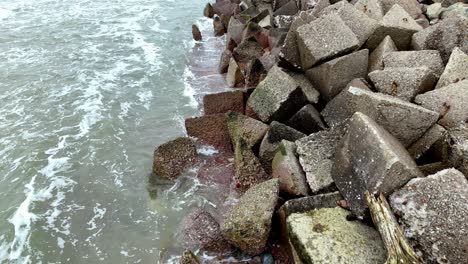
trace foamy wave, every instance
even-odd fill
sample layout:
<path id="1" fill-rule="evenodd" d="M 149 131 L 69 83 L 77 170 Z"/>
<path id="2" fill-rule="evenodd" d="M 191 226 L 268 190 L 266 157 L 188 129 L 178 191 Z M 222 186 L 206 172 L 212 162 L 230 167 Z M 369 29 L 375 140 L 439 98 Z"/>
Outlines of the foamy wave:
<path id="1" fill-rule="evenodd" d="M 189 102 L 188 106 L 190 106 L 194 108 L 198 108 L 198 103 L 195 97 L 196 93 L 196 91 L 190 83 L 191 81 L 195 79 L 195 77 L 193 73 L 189 68 L 190 67 L 186 67 L 184 70 L 183 78 L 184 82 L 184 88 L 183 95 L 189 98 Z"/>

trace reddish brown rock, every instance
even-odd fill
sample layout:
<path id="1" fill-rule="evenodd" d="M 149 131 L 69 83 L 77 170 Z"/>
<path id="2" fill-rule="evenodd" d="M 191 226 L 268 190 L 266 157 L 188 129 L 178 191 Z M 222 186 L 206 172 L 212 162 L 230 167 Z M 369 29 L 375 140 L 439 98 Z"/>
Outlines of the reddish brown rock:
<path id="1" fill-rule="evenodd" d="M 202 35 L 198 27 L 194 23 L 192 26 L 192 36 L 195 41 L 201 41 L 202 39 Z"/>
<path id="2" fill-rule="evenodd" d="M 209 94 L 204 96 L 203 100 L 204 110 L 204 114 L 207 115 L 222 113 L 225 113 L 231 111 L 242 113 L 244 112 L 244 93 L 241 91 L 232 91 L 228 92 L 224 92 L 215 94 Z"/>
<path id="3" fill-rule="evenodd" d="M 189 138 L 184 137 L 180 137 L 161 145 L 157 147 L 154 153 L 153 170 L 154 175 L 171 180 L 182 174 L 186 170 L 197 162 L 197 150 L 195 145 L 193 141 Z"/>
<path id="4" fill-rule="evenodd" d="M 199 117 L 189 118 L 185 120 L 185 125 L 188 135 L 192 136 L 197 138 L 203 142 L 214 147 L 220 151 L 227 153 L 232 153 L 232 149 L 226 119 L 224 114 L 215 114 Z"/>
<path id="5" fill-rule="evenodd" d="M 225 49 L 221 55 L 220 60 L 218 67 L 218 72 L 221 74 L 227 73 L 228 71 L 229 64 L 232 57 L 232 53 L 229 49 Z"/>
<path id="6" fill-rule="evenodd" d="M 214 16 L 213 23 L 213 28 L 215 37 L 216 36 L 223 36 L 226 30 L 224 25 L 220 17 L 218 16 Z"/>
<path id="7" fill-rule="evenodd" d="M 205 7 L 203 12 L 204 16 L 209 18 L 213 18 L 214 14 L 214 11 L 212 5 L 209 3 L 207 3 Z"/>

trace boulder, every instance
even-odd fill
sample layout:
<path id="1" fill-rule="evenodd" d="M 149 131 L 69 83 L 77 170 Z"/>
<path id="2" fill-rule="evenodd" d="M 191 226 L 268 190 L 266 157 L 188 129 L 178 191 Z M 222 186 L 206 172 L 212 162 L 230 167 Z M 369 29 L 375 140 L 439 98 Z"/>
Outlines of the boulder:
<path id="1" fill-rule="evenodd" d="M 341 124 L 349 118 L 356 112 L 361 112 L 374 120 L 396 138 L 405 146 L 409 146 L 418 139 L 431 127 L 437 122 L 439 115 L 438 113 L 400 99 L 396 98 L 392 96 L 373 92 L 354 87 L 350 87 L 338 98 L 329 102 L 321 113 L 324 119 L 329 126 L 335 126 Z"/>
<path id="2" fill-rule="evenodd" d="M 429 5 L 426 10 L 426 14 L 428 18 L 432 20 L 434 19 L 438 19 L 440 15 L 441 14 L 443 9 L 441 3 L 436 3 Z"/>
<path id="3" fill-rule="evenodd" d="M 305 175 L 299 162 L 296 156 L 296 147 L 294 143 L 286 140 L 282 140 L 274 157 L 272 163 L 272 177 L 279 179 L 280 193 L 291 196 L 306 196 L 309 192 L 309 188 L 305 179 Z"/>
<path id="4" fill-rule="evenodd" d="M 252 60 L 261 57 L 263 54 L 263 49 L 261 45 L 254 39 L 256 38 L 250 38 L 243 41 L 235 48 L 234 49 L 232 54 L 234 59 L 240 64 L 246 64 Z"/>
<path id="5" fill-rule="evenodd" d="M 321 14 L 322 10 L 329 6 L 336 1 L 331 0 L 317 0 L 315 6 L 314 4 L 314 8 L 309 12 L 314 16 L 319 17 Z"/>
<path id="6" fill-rule="evenodd" d="M 221 55 L 219 64 L 218 68 L 218 72 L 221 74 L 227 73 L 228 71 L 229 64 L 232 57 L 232 52 L 229 50 L 227 49 L 223 51 Z"/>
<path id="7" fill-rule="evenodd" d="M 400 190 L 390 196 L 390 204 L 395 213 L 401 216 L 400 220 L 404 234 L 408 237 L 414 248 L 418 250 L 426 263 L 464 263 L 468 258 L 468 239 L 468 205 L 465 198 L 468 197 L 468 181 L 462 173 L 454 169 L 446 169 L 428 177 L 413 179 Z"/>
<path id="8" fill-rule="evenodd" d="M 377 70 L 369 73 L 369 77 L 378 92 L 385 94 L 391 95 L 406 101 L 412 101 L 417 95 L 433 89 L 437 81 L 437 79 L 429 68 L 425 67 L 419 67 L 417 68 L 386 68 L 383 70 Z"/>
<path id="9" fill-rule="evenodd" d="M 316 104 L 319 102 L 319 98 L 320 94 L 314 87 L 310 81 L 309 81 L 305 75 L 306 74 L 290 71 L 287 72 L 301 88 L 305 96 L 308 103 L 312 104 Z"/>
<path id="10" fill-rule="evenodd" d="M 191 251 L 187 250 L 186 249 L 180 259 L 179 264 L 200 264 L 199 260 L 198 259 Z"/>
<path id="11" fill-rule="evenodd" d="M 301 107 L 307 103 L 307 100 L 301 88 L 293 78 L 277 66 L 274 66 L 268 73 L 265 79 L 261 81 L 249 98 L 247 104 L 258 116 L 263 122 L 270 122 L 274 120 L 280 121 L 286 119 L 298 111 Z"/>
<path id="12" fill-rule="evenodd" d="M 189 118 L 185 120 L 185 125 L 188 135 L 197 138 L 204 143 L 210 145 L 214 147 L 220 151 L 226 153 L 232 153 L 232 148 L 226 119 L 224 114 L 215 114 L 213 115 L 205 115 L 207 116 Z"/>
<path id="13" fill-rule="evenodd" d="M 197 25 L 193 24 L 192 27 L 192 36 L 195 41 L 201 41 L 202 39 L 202 35 Z"/>
<path id="14" fill-rule="evenodd" d="M 221 16 L 221 15 L 232 16 L 237 8 L 238 8 L 238 5 L 233 3 L 230 2 L 232 1 L 216 1 L 213 5 L 212 3 L 213 10 L 216 15 Z"/>
<path id="15" fill-rule="evenodd" d="M 191 248 L 195 250 L 199 249 L 211 252 L 222 253 L 226 253 L 232 250 L 231 246 L 223 237 L 218 223 L 209 213 L 202 209 L 197 208 L 185 217 L 181 224 L 181 229 L 178 233 L 178 241 L 187 248 Z"/>
<path id="16" fill-rule="evenodd" d="M 302 261 L 305 263 L 354 263 L 358 264 L 379 263 L 385 263 L 387 253 L 379 234 L 375 229 L 365 224 L 358 221 L 348 221 L 347 218 L 349 214 L 347 210 L 340 208 L 324 208 L 299 214 L 291 214 L 287 219 L 288 230 L 290 239 Z"/>
<path id="17" fill-rule="evenodd" d="M 234 181 L 236 189 L 240 192 L 244 192 L 253 186 L 260 183 L 270 179 L 271 178 L 264 170 L 260 162 L 250 148 L 243 138 L 239 138 L 236 142 L 234 155 L 234 159 L 236 171 Z"/>
<path id="18" fill-rule="evenodd" d="M 423 29 L 399 4 L 395 4 L 385 15 L 377 28 L 367 41 L 367 47 L 372 50 L 378 46 L 387 35 L 391 37 L 394 42 L 396 47 L 400 50 L 407 50 L 411 43 L 411 38 L 413 34 Z"/>
<path id="19" fill-rule="evenodd" d="M 406 68 L 427 67 L 436 78 L 439 78 L 444 70 L 444 64 L 441 57 L 439 52 L 436 50 L 419 50 L 417 51 L 403 51 L 389 52 L 384 55 L 383 62 L 385 66 L 385 69 L 392 68 Z"/>
<path id="20" fill-rule="evenodd" d="M 326 128 L 326 126 L 323 122 L 321 118 L 320 113 L 315 109 L 313 105 L 307 104 L 302 108 L 288 120 L 285 124 L 299 131 L 308 135 L 317 132 Z"/>
<path id="21" fill-rule="evenodd" d="M 382 5 L 385 13 L 389 12 L 393 6 L 397 4 L 398 5 L 402 7 L 413 19 L 417 19 L 423 15 L 422 12 L 421 7 L 418 1 L 419 0 L 382 0 Z"/>
<path id="22" fill-rule="evenodd" d="M 336 149 L 335 157 L 331 172 L 332 177 L 336 185 L 346 200 L 353 214 L 361 218 L 367 215 L 367 205 L 364 192 L 368 191 L 372 194 L 384 193 L 387 196 L 408 182 L 410 179 L 423 176 L 413 159 L 404 147 L 399 141 L 373 120 L 362 113 L 356 112 L 348 122 L 348 130 Z"/>
<path id="23" fill-rule="evenodd" d="M 320 15 L 323 16 L 330 14 L 337 14 L 342 20 L 351 30 L 357 38 L 360 46 L 362 46 L 373 33 L 378 26 L 378 22 L 364 14 L 358 10 L 351 4 L 346 1 L 340 1 L 325 8 L 321 11 Z"/>
<path id="24" fill-rule="evenodd" d="M 209 3 L 207 3 L 203 11 L 203 15 L 206 17 L 211 18 L 213 18 L 214 15 L 214 11 L 212 5 Z"/>
<path id="25" fill-rule="evenodd" d="M 390 53 L 388 52 L 398 51 L 398 50 L 390 36 L 386 36 L 373 52 L 369 55 L 368 70 L 369 73 L 374 71 L 377 70 L 383 70 L 384 68 L 383 57 L 384 59 L 385 54 Z"/>
<path id="26" fill-rule="evenodd" d="M 459 48 L 455 47 L 451 54 L 448 62 L 436 86 L 436 89 L 467 79 L 468 79 L 468 55 Z"/>
<path id="27" fill-rule="evenodd" d="M 298 139 L 306 136 L 305 134 L 276 121 L 273 121 L 270 126 L 266 134 L 261 143 L 259 151 L 259 157 L 262 164 L 264 168 L 267 173 L 271 173 L 271 163 L 277 151 L 281 141 L 282 140 L 294 141 Z"/>
<path id="28" fill-rule="evenodd" d="M 223 36 L 225 34 L 226 30 L 224 25 L 220 17 L 216 15 L 215 15 L 213 19 L 213 25 L 214 35 L 217 36 Z"/>
<path id="29" fill-rule="evenodd" d="M 312 192 L 316 193 L 330 190 L 334 188 L 334 183 L 331 175 L 331 171 L 335 149 L 340 140 L 344 134 L 345 127 L 341 126 L 337 126 L 328 130 L 319 131 L 301 139 L 296 141 L 297 151 L 300 163 L 306 174 L 306 179 Z"/>
<path id="30" fill-rule="evenodd" d="M 290 0 L 289 2 L 283 5 L 279 8 L 273 13 L 274 16 L 283 15 L 287 15 L 291 16 L 296 14 L 299 11 L 296 4 L 294 0 Z"/>
<path id="31" fill-rule="evenodd" d="M 237 112 L 228 112 L 226 115 L 229 132 L 232 142 L 233 146 L 235 146 L 239 138 L 243 138 L 247 145 L 251 147 L 260 143 L 267 132 L 269 126 L 257 120 L 241 114 Z"/>
<path id="32" fill-rule="evenodd" d="M 291 1 L 289 0 L 274 0 L 273 3 L 273 10 L 275 10 L 275 11 L 286 4 L 287 4 Z"/>
<path id="33" fill-rule="evenodd" d="M 230 60 L 226 77 L 226 81 L 229 86 L 232 87 L 237 87 L 243 85 L 244 81 L 244 76 L 238 64 L 234 58 L 232 57 Z"/>
<path id="34" fill-rule="evenodd" d="M 355 8 L 360 11 L 367 15 L 369 17 L 377 21 L 383 20 L 384 12 L 381 0 L 358 0 L 354 5 Z"/>
<path id="35" fill-rule="evenodd" d="M 242 22 L 237 19 L 233 17 L 231 17 L 228 24 L 227 33 L 227 38 L 225 38 L 229 41 L 231 38 L 236 44 L 240 44 L 242 40 L 242 36 L 245 26 Z"/>
<path id="36" fill-rule="evenodd" d="M 253 256 L 258 255 L 265 250 L 271 227 L 273 213 L 278 200 L 279 184 L 277 179 L 273 179 L 254 186 L 245 193 L 241 198 L 238 204 L 229 212 L 221 226 L 221 230 L 225 238 L 240 249 Z"/>
<path id="37" fill-rule="evenodd" d="M 222 113 L 225 113 L 231 111 L 242 113 L 244 112 L 244 92 L 237 90 L 239 91 L 231 91 L 213 94 L 209 94 L 204 96 L 203 98 L 204 114 L 207 115 Z"/>
<path id="38" fill-rule="evenodd" d="M 311 81 L 312 85 L 317 88 L 324 99 L 328 101 L 334 97 L 352 80 L 356 78 L 365 78 L 367 73 L 368 65 L 368 50 L 364 49 L 332 60 L 321 64 L 310 69 L 306 73 L 307 78 Z"/>
<path id="39" fill-rule="evenodd" d="M 310 68 L 321 61 L 332 58 L 357 49 L 359 45 L 359 41 L 353 32 L 343 21 L 338 14 L 328 14 L 330 15 L 323 16 L 305 25 L 299 27 L 296 32 L 297 38 L 297 44 L 301 60 L 302 69 L 306 70 Z"/>
<path id="40" fill-rule="evenodd" d="M 172 180 L 176 178 L 180 175 L 187 169 L 194 165 L 198 160 L 197 156 L 198 156 L 196 147 L 192 139 L 184 137 L 180 137 L 173 140 L 158 146 L 154 152 L 153 168 L 153 172 L 155 176 L 164 178 Z"/>
<path id="41" fill-rule="evenodd" d="M 408 151 L 410 154 L 415 160 L 419 158 L 424 154 L 437 142 L 444 139 L 445 136 L 447 132 L 443 127 L 437 124 L 436 124 L 430 128 L 423 136 L 411 145 L 408 149 Z"/>
<path id="42" fill-rule="evenodd" d="M 464 80 L 456 83 L 451 84 L 442 88 L 427 92 L 416 97 L 415 102 L 423 107 L 439 113 L 443 117 L 437 122 L 441 125 L 447 128 L 456 127 L 463 123 L 467 123 L 468 113 L 468 109 L 467 105 L 468 99 L 468 80 Z"/>
<path id="43" fill-rule="evenodd" d="M 448 163 L 459 170 L 463 173 L 468 177 L 468 126 L 465 122 L 465 124 L 459 127 L 449 130 L 448 137 L 447 141 L 449 145 Z"/>
<path id="44" fill-rule="evenodd" d="M 247 63 L 245 71 L 245 85 L 247 88 L 256 87 L 259 83 L 260 81 L 264 79 L 267 73 L 263 65 L 259 59 L 253 59 Z"/>
<path id="45" fill-rule="evenodd" d="M 468 19 L 460 16 L 454 16 L 443 20 L 441 22 L 431 26 L 413 35 L 411 45 L 414 50 L 437 50 L 441 53 L 442 60 L 446 63 L 455 47 L 459 47 L 461 51 L 468 53 L 468 40 L 467 42 L 468 34 Z"/>

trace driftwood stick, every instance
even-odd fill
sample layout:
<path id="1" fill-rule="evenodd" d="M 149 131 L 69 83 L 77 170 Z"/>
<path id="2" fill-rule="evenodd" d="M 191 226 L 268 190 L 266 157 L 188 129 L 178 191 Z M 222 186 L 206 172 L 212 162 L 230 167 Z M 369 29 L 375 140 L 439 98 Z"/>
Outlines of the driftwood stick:
<path id="1" fill-rule="evenodd" d="M 366 192 L 366 198 L 370 211 L 372 219 L 377 228 L 388 251 L 388 255 L 385 264 L 421 264 L 423 263 L 419 257 L 415 252 L 405 237 L 397 222 L 395 217 L 388 204 L 384 195 L 382 193 L 376 198 L 368 192 Z"/>

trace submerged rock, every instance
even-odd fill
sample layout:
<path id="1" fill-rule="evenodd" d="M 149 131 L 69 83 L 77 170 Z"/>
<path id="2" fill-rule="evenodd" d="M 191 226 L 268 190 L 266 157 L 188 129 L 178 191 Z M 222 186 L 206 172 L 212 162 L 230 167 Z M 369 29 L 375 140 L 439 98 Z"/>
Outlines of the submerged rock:
<path id="1" fill-rule="evenodd" d="M 185 121 L 185 125 L 188 135 L 197 138 L 204 143 L 210 145 L 223 152 L 228 153 L 232 153 L 231 139 L 230 138 L 226 119 L 224 114 L 213 114 L 199 117 L 187 118 Z"/>
<path id="2" fill-rule="evenodd" d="M 298 214 L 291 214 L 287 219 L 288 230 L 290 239 L 301 259 L 305 263 L 353 263 L 357 264 L 380 263 L 384 263 L 386 258 L 386 251 L 379 234 L 376 230 L 358 221 L 349 221 L 346 219 L 349 214 L 345 209 L 338 208 L 325 208 Z"/>
<path id="3" fill-rule="evenodd" d="M 348 123 L 349 127 L 345 135 L 337 148 L 331 174 L 334 181 L 341 193 L 345 198 L 352 212 L 359 217 L 366 217 L 367 203 L 364 195 L 367 190 L 372 194 L 378 194 L 383 193 L 386 195 L 390 194 L 397 189 L 407 183 L 410 179 L 423 176 L 413 159 L 401 143 L 373 120 L 364 114 L 357 112 L 353 116 Z"/>
<path id="4" fill-rule="evenodd" d="M 393 210 L 401 217 L 400 221 L 405 234 L 409 238 L 415 249 L 421 251 L 423 257 L 427 263 L 464 263 L 468 258 L 468 214 L 468 205 L 465 200 L 468 196 L 468 181 L 462 173 L 454 169 L 447 169 L 424 178 L 417 178 L 412 180 L 401 189 L 390 196 L 390 203 Z"/>
<path id="5" fill-rule="evenodd" d="M 196 147 L 192 139 L 184 137 L 180 137 L 173 140 L 159 146 L 158 146 L 154 152 L 153 172 L 156 176 L 165 178 L 173 180 L 178 176 L 182 174 L 185 170 L 194 165 L 197 161 L 197 156 L 198 156 Z"/>
<path id="6" fill-rule="evenodd" d="M 271 227 L 273 213 L 278 200 L 279 184 L 277 179 L 273 179 L 254 186 L 245 193 L 241 198 L 239 202 L 229 213 L 221 226 L 221 230 L 225 238 L 242 250 L 253 256 L 258 255 L 264 251 L 266 246 Z"/>

